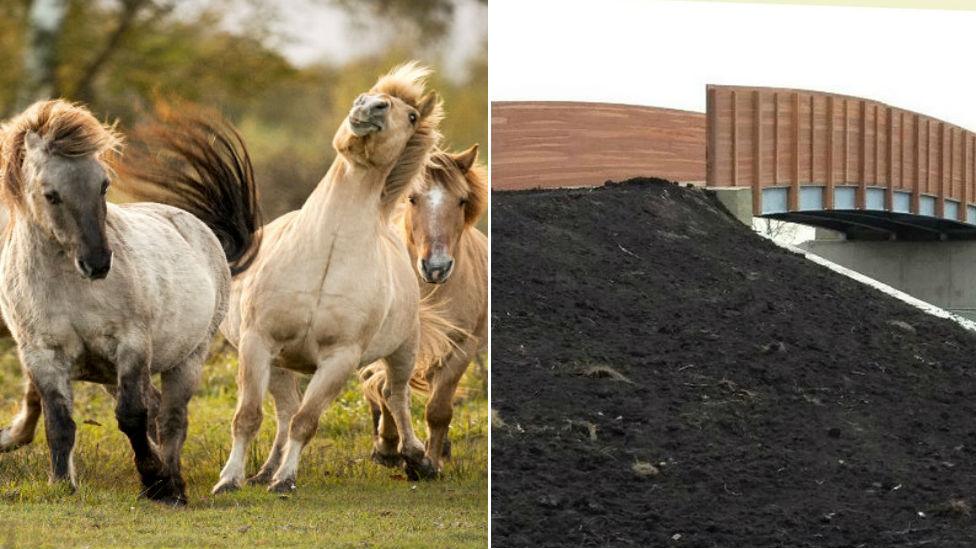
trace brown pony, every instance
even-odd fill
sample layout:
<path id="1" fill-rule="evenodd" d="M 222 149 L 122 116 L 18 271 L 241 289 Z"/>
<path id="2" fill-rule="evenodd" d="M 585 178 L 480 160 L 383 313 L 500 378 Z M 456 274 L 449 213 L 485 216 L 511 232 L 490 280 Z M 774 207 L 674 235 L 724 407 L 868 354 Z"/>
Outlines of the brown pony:
<path id="1" fill-rule="evenodd" d="M 357 98 L 332 140 L 337 156 L 325 177 L 300 210 L 282 216 L 263 228 L 265 241 L 252 267 L 233 284 L 229 314 L 221 329 L 239 351 L 238 402 L 232 426 L 233 447 L 213 493 L 235 490 L 243 484 L 247 451 L 262 422 L 262 398 L 269 389 L 274 397 L 279 428 L 271 453 L 256 480 L 269 483 L 270 491 L 293 490 L 301 453 L 313 437 L 321 415 L 357 368 L 382 359 L 388 381 L 383 392 L 392 414 L 384 427 L 398 433 L 400 444 L 390 452 L 403 459 L 408 477 L 427 478 L 437 474 L 412 428 L 409 406 L 409 381 L 418 356 L 435 355 L 450 347 L 447 334 L 451 326 L 421 302 L 408 251 L 390 222 L 393 211 L 423 168 L 439 136 L 438 125 L 442 115 L 440 99 L 425 88 L 429 70 L 411 62 L 380 78 L 375 85 Z M 298 390 L 293 372 L 312 374 L 303 395 Z"/>
<path id="2" fill-rule="evenodd" d="M 477 149 L 475 145 L 461 153 L 435 152 L 411 192 L 399 225 L 415 267 L 423 299 L 441 310 L 458 330 L 451 335 L 455 345 L 449 352 L 434 359 L 417 363 L 411 385 L 429 394 L 425 415 L 429 437 L 425 454 L 439 470 L 442 457 L 451 455 L 447 435 L 453 412 L 453 399 L 460 380 L 471 362 L 487 345 L 488 272 L 487 237 L 473 225 L 487 209 L 488 188 L 484 169 L 476 164 Z M 374 460 L 389 466 L 396 464 L 385 459 L 398 444 L 395 431 L 379 429 L 390 422 L 380 418 L 390 413 L 383 402 L 381 391 L 386 378 L 383 368 L 375 364 L 363 370 L 364 392 L 374 411 Z"/>

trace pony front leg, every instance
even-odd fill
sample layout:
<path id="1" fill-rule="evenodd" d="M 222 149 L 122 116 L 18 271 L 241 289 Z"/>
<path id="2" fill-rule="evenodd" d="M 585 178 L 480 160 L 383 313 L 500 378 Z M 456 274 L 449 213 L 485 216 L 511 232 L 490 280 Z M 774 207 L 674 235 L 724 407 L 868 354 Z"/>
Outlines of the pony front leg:
<path id="1" fill-rule="evenodd" d="M 428 437 L 426 455 L 436 469 L 440 472 L 442 466 L 441 461 L 444 457 L 449 457 L 450 453 L 448 435 L 449 429 L 453 416 L 453 401 L 458 385 L 466 370 L 470 359 L 470 354 L 456 349 L 446 360 L 444 364 L 434 372 L 431 381 L 432 390 L 425 409 L 425 417 L 428 429 Z"/>
<path id="2" fill-rule="evenodd" d="M 399 436 L 399 450 L 404 460 L 405 471 L 409 479 L 414 480 L 436 478 L 437 470 L 426 456 L 424 446 L 417 437 L 412 426 L 412 419 L 409 407 L 410 403 L 409 382 L 413 372 L 416 353 L 416 341 L 403 346 L 384 361 L 386 365 L 386 383 L 384 389 L 384 396 L 391 415 L 396 425 Z"/>
<path id="3" fill-rule="evenodd" d="M 37 425 L 42 409 L 41 396 L 28 374 L 19 412 L 8 427 L 0 429 L 0 453 L 14 450 L 28 444 L 33 441 Z"/>
<path id="4" fill-rule="evenodd" d="M 72 418 L 73 397 L 69 375 L 70 368 L 69 361 L 59 352 L 48 349 L 22 351 L 21 358 L 39 395 L 45 419 L 45 430 L 51 458 L 50 483 L 55 484 L 66 483 L 73 492 L 77 488 L 73 460 L 76 426 Z"/>
<path id="5" fill-rule="evenodd" d="M 298 411 L 293 417 L 289 429 L 289 436 L 283 452 L 284 456 L 281 464 L 275 473 L 268 489 L 273 492 L 287 492 L 296 489 L 295 481 L 301 452 L 315 434 L 322 411 L 336 398 L 359 363 L 361 352 L 353 348 L 345 348 L 333 352 L 326 358 L 321 360 L 307 387 Z"/>
<path id="6" fill-rule="evenodd" d="M 283 451 L 288 439 L 290 421 L 300 407 L 302 397 L 297 381 L 297 375 L 292 371 L 277 367 L 272 367 L 270 375 L 269 390 L 274 400 L 276 419 L 276 435 L 267 459 L 257 474 L 247 479 L 248 484 L 268 484 L 281 462 Z"/>
<path id="7" fill-rule="evenodd" d="M 211 492 L 215 494 L 239 489 L 244 481 L 245 471 L 245 460 L 248 446 L 260 428 L 263 417 L 262 400 L 268 387 L 272 356 L 268 347 L 258 334 L 251 332 L 242 335 L 239 349 L 238 392 L 237 406 L 232 425 L 233 444 L 230 454 L 217 482 Z"/>

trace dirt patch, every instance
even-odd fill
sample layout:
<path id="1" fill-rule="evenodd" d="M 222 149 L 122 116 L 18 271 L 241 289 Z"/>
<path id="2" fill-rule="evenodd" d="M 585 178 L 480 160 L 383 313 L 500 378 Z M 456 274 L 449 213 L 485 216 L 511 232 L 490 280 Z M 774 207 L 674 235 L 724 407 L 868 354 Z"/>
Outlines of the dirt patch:
<path id="1" fill-rule="evenodd" d="M 942 546 L 976 544 L 976 523 L 969 510 L 976 492 L 976 337 L 953 323 L 926 315 L 892 298 L 774 246 L 731 219 L 706 193 L 652 179 L 592 189 L 494 193 L 492 199 L 492 394 L 499 421 L 493 422 L 492 469 L 493 545 L 808 546 Z M 602 365 L 626 376 L 626 383 L 610 375 L 581 375 L 581 366 Z"/>

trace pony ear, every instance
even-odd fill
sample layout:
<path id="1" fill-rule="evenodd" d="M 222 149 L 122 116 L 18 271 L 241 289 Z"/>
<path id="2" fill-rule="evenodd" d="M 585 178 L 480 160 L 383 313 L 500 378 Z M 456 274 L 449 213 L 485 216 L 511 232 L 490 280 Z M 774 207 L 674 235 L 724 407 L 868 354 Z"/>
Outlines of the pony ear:
<path id="1" fill-rule="evenodd" d="M 44 142 L 40 135 L 34 131 L 27 131 L 24 137 L 24 143 L 26 152 L 29 154 L 36 152 L 44 152 Z"/>
<path id="2" fill-rule="evenodd" d="M 421 118 L 425 118 L 433 112 L 439 100 L 437 93 L 432 91 L 421 98 L 418 108 Z"/>
<path id="3" fill-rule="evenodd" d="M 462 173 L 467 173 L 474 164 L 477 159 L 479 145 L 476 143 L 464 151 L 452 156 L 455 163 Z"/>

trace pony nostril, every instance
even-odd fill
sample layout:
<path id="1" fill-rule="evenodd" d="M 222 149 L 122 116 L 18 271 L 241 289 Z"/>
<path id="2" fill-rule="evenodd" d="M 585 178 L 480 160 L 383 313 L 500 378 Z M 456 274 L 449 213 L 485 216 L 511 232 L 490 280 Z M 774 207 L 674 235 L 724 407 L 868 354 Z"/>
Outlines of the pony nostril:
<path id="1" fill-rule="evenodd" d="M 76 265 L 78 269 L 83 275 L 87 277 L 91 277 L 92 270 L 89 264 L 85 261 L 80 259 L 76 259 Z"/>
<path id="2" fill-rule="evenodd" d="M 98 257 L 93 260 L 76 258 L 76 266 L 83 276 L 89 279 L 96 280 L 104 279 L 108 274 L 111 268 L 112 262 L 112 252 L 107 252 Z"/>

